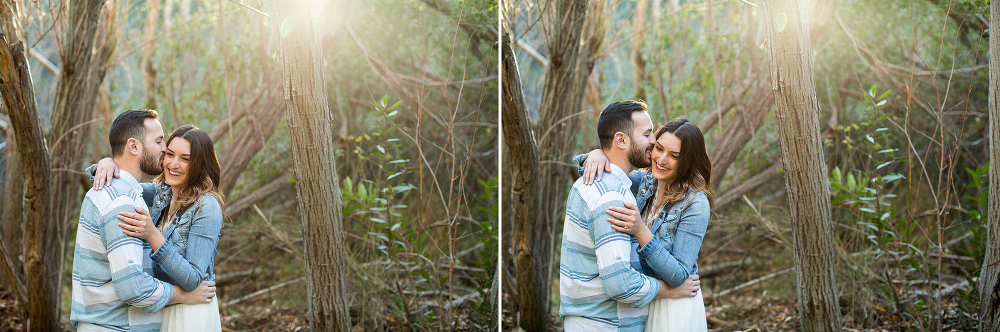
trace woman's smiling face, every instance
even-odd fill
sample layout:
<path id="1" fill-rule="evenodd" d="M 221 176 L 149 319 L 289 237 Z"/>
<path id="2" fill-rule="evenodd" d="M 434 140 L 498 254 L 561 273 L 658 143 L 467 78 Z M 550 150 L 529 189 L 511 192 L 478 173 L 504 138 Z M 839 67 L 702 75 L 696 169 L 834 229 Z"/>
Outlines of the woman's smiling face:
<path id="1" fill-rule="evenodd" d="M 166 148 L 163 160 L 163 171 L 165 183 L 170 186 L 179 186 L 185 182 L 189 165 L 191 150 L 190 152 L 191 145 L 189 141 L 181 137 L 175 137 Z"/>
<path id="2" fill-rule="evenodd" d="M 660 181 L 668 181 L 674 178 L 675 176 L 680 154 L 681 144 L 680 138 L 669 132 L 663 132 L 657 139 L 653 146 L 651 153 L 652 165 L 650 167 L 654 178 Z"/>

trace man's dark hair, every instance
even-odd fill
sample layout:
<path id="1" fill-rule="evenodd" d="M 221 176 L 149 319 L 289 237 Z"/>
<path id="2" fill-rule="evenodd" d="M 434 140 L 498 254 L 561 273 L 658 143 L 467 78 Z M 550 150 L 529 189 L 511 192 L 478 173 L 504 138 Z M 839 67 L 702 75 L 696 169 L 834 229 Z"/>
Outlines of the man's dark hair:
<path id="1" fill-rule="evenodd" d="M 109 141 L 111 148 L 112 156 L 117 158 L 124 154 L 126 144 L 130 138 L 134 138 L 144 143 L 146 133 L 146 129 L 144 123 L 146 119 L 158 120 L 158 114 L 155 110 L 141 109 L 132 109 L 124 112 L 117 116 L 111 125 L 109 133 Z"/>
<path id="2" fill-rule="evenodd" d="M 621 132 L 630 136 L 634 128 L 634 124 L 632 120 L 632 113 L 642 111 L 647 111 L 647 105 L 642 101 L 629 100 L 615 102 L 610 104 L 602 111 L 598 121 L 597 130 L 602 150 L 608 150 L 612 145 L 614 137 L 617 132 Z"/>

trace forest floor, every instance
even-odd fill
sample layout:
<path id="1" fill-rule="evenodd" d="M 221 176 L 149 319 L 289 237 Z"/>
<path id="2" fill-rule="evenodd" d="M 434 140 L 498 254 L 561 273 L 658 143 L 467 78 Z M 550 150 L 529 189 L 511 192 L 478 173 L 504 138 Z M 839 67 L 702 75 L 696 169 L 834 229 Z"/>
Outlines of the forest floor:
<path id="1" fill-rule="evenodd" d="M 744 205 L 731 207 L 725 215 L 711 221 L 699 257 L 698 265 L 710 331 L 801 331 L 801 325 L 798 312 L 794 261 L 790 249 L 791 237 L 790 220 L 784 200 L 776 199 L 769 202 L 755 202 L 759 215 Z M 931 311 L 925 304 L 917 303 L 908 304 L 909 312 L 897 312 L 892 304 L 886 302 L 884 295 L 870 292 L 881 280 L 866 279 L 847 273 L 843 261 L 837 260 L 836 275 L 844 331 L 912 331 L 933 330 L 933 326 L 918 326 L 915 322 L 932 323 L 939 318 L 942 331 L 965 331 L 978 329 L 978 304 L 970 304 L 967 297 L 976 290 L 968 285 L 944 297 L 937 305 L 939 317 L 927 317 Z M 562 322 L 558 315 L 559 305 L 559 268 L 553 268 L 551 293 L 550 331 L 562 331 Z M 515 331 L 514 315 L 508 305 L 511 295 L 509 287 L 504 284 L 502 323 L 503 331 Z M 868 290 L 849 292 L 860 285 L 866 285 Z M 558 264 L 558 247 L 554 263 Z"/>
<path id="2" fill-rule="evenodd" d="M 300 253 L 301 239 L 299 222 L 292 217 L 290 209 L 271 210 L 269 222 L 245 221 L 238 226 L 224 225 L 215 263 L 215 269 L 223 331 L 311 331 L 308 321 L 308 295 Z M 424 328 L 401 317 L 393 296 L 373 287 L 364 287 L 365 283 L 357 275 L 359 268 L 353 264 L 347 276 L 349 308 L 355 331 L 422 331 L 442 328 L 435 317 L 413 319 L 425 323 Z M 0 282 L 0 332 L 26 330 L 21 318 L 19 305 L 12 290 Z M 75 330 L 68 321 L 72 290 L 69 283 L 73 258 L 68 254 L 62 288 L 61 324 L 66 332 Z M 479 331 L 469 318 L 469 300 L 448 313 L 448 318 L 456 331 Z M 362 255 L 352 255 L 353 260 L 368 262 L 376 259 Z M 429 298 L 412 296 L 411 302 L 424 301 Z M 386 275 L 375 276 L 389 282 Z"/>

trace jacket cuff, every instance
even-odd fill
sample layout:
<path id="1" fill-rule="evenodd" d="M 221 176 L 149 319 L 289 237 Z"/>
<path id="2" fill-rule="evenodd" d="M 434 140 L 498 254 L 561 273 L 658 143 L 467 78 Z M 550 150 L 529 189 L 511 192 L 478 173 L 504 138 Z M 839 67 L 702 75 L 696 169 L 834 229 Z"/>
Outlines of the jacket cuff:
<path id="1" fill-rule="evenodd" d="M 645 246 L 639 246 L 636 250 L 640 257 L 644 259 L 649 259 L 655 252 L 658 248 L 662 246 L 661 240 L 655 235 L 647 242 Z"/>
<path id="2" fill-rule="evenodd" d="M 585 168 L 583 167 L 583 163 L 584 163 L 588 156 L 588 154 L 582 154 L 576 156 L 572 158 L 573 161 L 579 165 L 578 168 L 578 176 L 582 176 L 584 172 Z"/>
<path id="3" fill-rule="evenodd" d="M 90 183 L 93 183 L 96 170 L 98 165 L 97 164 L 93 164 L 85 169 L 86 172 L 89 173 L 90 179 Z"/>
<path id="4" fill-rule="evenodd" d="M 163 244 L 157 250 L 150 253 L 150 258 L 158 264 L 162 264 L 164 260 L 171 252 L 175 251 L 174 245 L 168 240 L 165 240 Z"/>

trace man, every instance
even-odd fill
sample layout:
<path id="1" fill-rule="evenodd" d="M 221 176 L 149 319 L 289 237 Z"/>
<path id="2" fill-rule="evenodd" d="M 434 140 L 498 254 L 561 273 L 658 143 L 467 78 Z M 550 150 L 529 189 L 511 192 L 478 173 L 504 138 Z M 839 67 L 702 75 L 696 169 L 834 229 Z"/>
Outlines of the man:
<path id="1" fill-rule="evenodd" d="M 690 296 L 690 292 L 683 292 L 685 288 L 697 287 L 697 277 L 693 277 L 677 289 L 670 288 L 664 282 L 643 274 L 635 249 L 637 244 L 630 235 L 613 230 L 605 212 L 611 206 L 623 207 L 625 203 L 636 204 L 628 175 L 633 169 L 650 166 L 649 152 L 655 139 L 652 125 L 645 103 L 638 101 L 619 101 L 611 104 L 601 112 L 597 127 L 602 150 L 609 160 L 611 172 L 592 185 L 586 185 L 582 177 L 575 182 L 568 197 L 564 227 L 560 263 L 560 315 L 564 320 L 565 331 L 644 331 L 647 313 L 646 307 L 653 299 L 665 297 L 676 298 Z"/>
<path id="2" fill-rule="evenodd" d="M 134 212 L 136 207 L 148 209 L 142 197 L 142 189 L 139 182 L 145 175 L 161 174 L 160 156 L 164 149 L 163 134 L 156 111 L 146 110 L 129 110 L 119 115 L 111 125 L 109 137 L 113 158 L 120 171 L 120 181 L 111 182 L 101 191 L 89 190 L 82 205 L 77 234 L 73 267 L 71 323 L 80 331 L 159 331 L 160 317 L 158 311 L 168 304 L 181 303 L 209 303 L 215 295 L 214 281 L 203 282 L 196 290 L 190 293 L 152 277 L 152 263 L 149 257 L 150 246 L 141 240 L 124 234 L 117 218 L 120 211 Z"/>

